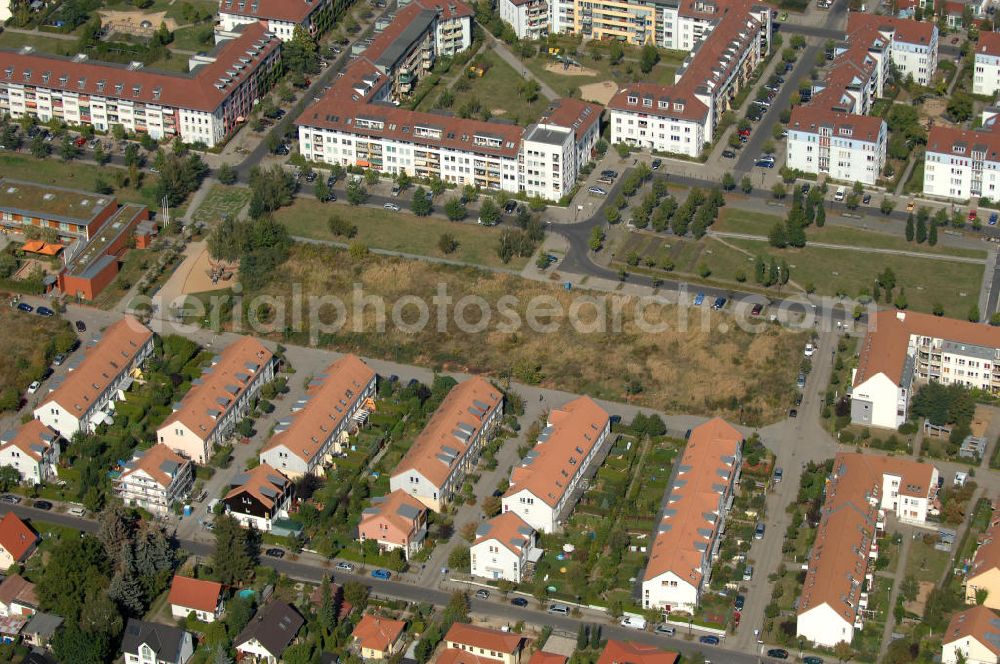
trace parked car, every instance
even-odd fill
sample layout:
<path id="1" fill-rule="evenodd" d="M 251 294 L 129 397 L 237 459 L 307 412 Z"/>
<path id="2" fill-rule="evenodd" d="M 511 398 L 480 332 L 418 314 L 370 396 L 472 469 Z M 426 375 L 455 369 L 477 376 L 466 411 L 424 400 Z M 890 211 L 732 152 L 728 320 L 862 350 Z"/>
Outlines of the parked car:
<path id="1" fill-rule="evenodd" d="M 40 381 L 36 380 L 31 382 L 27 389 L 28 394 L 35 394 L 41 386 Z"/>
<path id="2" fill-rule="evenodd" d="M 21 501 L 20 497 L 10 494 L 5 494 L 2 496 L 0 496 L 0 502 L 14 505 L 15 504 L 19 504 Z"/>
<path id="3" fill-rule="evenodd" d="M 868 205 L 870 203 L 872 198 L 871 194 L 866 193 L 862 198 L 862 202 L 864 205 Z"/>
<path id="4" fill-rule="evenodd" d="M 592 186 L 587 189 L 590 194 L 601 196 L 607 196 L 607 191 L 600 187 Z"/>
<path id="5" fill-rule="evenodd" d="M 747 565 L 744 571 L 742 578 L 745 581 L 752 581 L 754 569 L 752 565 Z"/>
<path id="6" fill-rule="evenodd" d="M 789 418 L 796 418 L 798 413 L 797 414 L 797 409 L 793 408 L 789 410 L 788 415 Z"/>
<path id="7" fill-rule="evenodd" d="M 967 218 L 968 222 L 974 222 L 977 218 L 977 210 L 973 210 L 975 209 L 969 211 Z"/>
<path id="8" fill-rule="evenodd" d="M 618 174 L 615 170 L 601 170 L 601 176 L 609 178 L 613 180 L 613 179 L 617 178 Z"/>
<path id="9" fill-rule="evenodd" d="M 781 659 L 783 660 L 788 658 L 788 651 L 780 648 L 775 648 L 767 650 L 767 656 L 776 659 Z"/>
<path id="10" fill-rule="evenodd" d="M 48 511 L 52 509 L 53 505 L 51 502 L 44 500 L 37 500 L 32 503 L 32 507 L 39 510 Z"/>
<path id="11" fill-rule="evenodd" d="M 399 212 L 401 208 L 397 205 L 393 203 L 388 203 L 388 202 L 383 205 L 384 209 L 395 212 Z"/>
<path id="12" fill-rule="evenodd" d="M 391 191 L 391 195 L 394 197 L 398 197 L 402 190 L 401 186 L 398 184 L 394 184 Z"/>
<path id="13" fill-rule="evenodd" d="M 385 580 L 389 580 L 391 577 L 391 572 L 387 570 L 383 569 L 376 569 L 371 572 L 371 576 L 378 579 Z"/>
<path id="14" fill-rule="evenodd" d="M 36 310 L 36 314 L 41 316 L 48 317 L 54 316 L 55 312 L 51 309 L 47 307 L 43 306 L 39 306 Z"/>
<path id="15" fill-rule="evenodd" d="M 763 309 L 763 305 L 761 303 L 757 303 L 752 307 L 751 312 L 751 316 L 756 317 L 760 315 Z"/>
<path id="16" fill-rule="evenodd" d="M 659 169 L 660 168 L 662 164 L 662 160 L 658 158 L 651 161 L 651 169 L 655 171 Z"/>
<path id="17" fill-rule="evenodd" d="M 67 513 L 72 516 L 79 518 L 82 518 L 86 516 L 87 512 L 85 508 L 78 506 L 74 506 L 67 510 Z"/>
<path id="18" fill-rule="evenodd" d="M 812 356 L 815 352 L 815 346 L 811 343 L 807 343 L 804 350 L 804 356 L 808 358 Z"/>
<path id="19" fill-rule="evenodd" d="M 277 548 L 270 548 L 265 551 L 266 556 L 279 559 L 284 557 L 285 553 L 283 549 Z"/>
<path id="20" fill-rule="evenodd" d="M 998 221 L 998 216 L 1000 216 L 997 212 L 993 212 L 989 217 L 988 222 L 989 225 L 993 226 L 997 225 Z"/>
<path id="21" fill-rule="evenodd" d="M 52 363 L 56 366 L 60 366 L 64 363 L 66 358 L 64 354 L 60 353 L 55 356 Z"/>
<path id="22" fill-rule="evenodd" d="M 35 310 L 33 306 L 23 302 L 17 304 L 17 309 L 23 312 L 29 313 Z"/>
<path id="23" fill-rule="evenodd" d="M 335 567 L 339 570 L 343 571 L 352 572 L 354 568 L 352 564 L 345 562 L 338 562 Z"/>
<path id="24" fill-rule="evenodd" d="M 776 163 L 772 160 L 763 160 L 759 159 L 755 162 L 755 166 L 764 168 L 773 169 Z"/>
<path id="25" fill-rule="evenodd" d="M 646 620 L 639 616 L 626 616 L 621 619 L 620 626 L 638 630 L 644 630 L 646 626 Z"/>
<path id="26" fill-rule="evenodd" d="M 523 608 L 528 606 L 529 603 L 527 599 L 520 597 L 516 597 L 511 600 L 511 604 L 515 606 Z"/>
<path id="27" fill-rule="evenodd" d="M 764 522 L 757 522 L 754 532 L 754 538 L 761 541 L 764 537 L 766 528 Z"/>
<path id="28" fill-rule="evenodd" d="M 906 208 L 906 212 L 913 212 L 915 207 L 915 204 L 913 200 L 911 200 L 907 202 Z"/>
<path id="29" fill-rule="evenodd" d="M 802 388 L 804 388 L 806 380 L 806 377 L 804 373 L 800 373 L 797 378 L 797 387 Z"/>
<path id="30" fill-rule="evenodd" d="M 719 645 L 720 641 L 719 637 L 712 635 L 707 635 L 699 637 L 699 642 L 706 645 Z"/>
<path id="31" fill-rule="evenodd" d="M 720 310 L 726 306 L 727 299 L 721 296 L 716 298 L 712 305 L 712 309 L 716 310 Z"/>
<path id="32" fill-rule="evenodd" d="M 734 602 L 734 607 L 736 611 L 742 611 L 745 605 L 745 595 L 737 595 Z"/>
<path id="33" fill-rule="evenodd" d="M 698 292 L 694 300 L 694 304 L 695 306 L 699 306 L 703 304 L 705 298 L 705 294 L 702 292 Z"/>
<path id="34" fill-rule="evenodd" d="M 774 483 L 780 483 L 783 478 L 783 470 L 781 467 L 777 467 L 774 472 Z"/>
<path id="35" fill-rule="evenodd" d="M 672 637 L 676 635 L 676 628 L 665 624 L 660 624 L 654 629 L 655 633 L 667 636 Z"/>
<path id="36" fill-rule="evenodd" d="M 564 604 L 557 603 L 549 606 L 547 610 L 548 613 L 558 615 L 567 615 L 571 612 L 568 606 Z"/>
<path id="37" fill-rule="evenodd" d="M 484 600 L 489 598 L 490 594 L 488 590 L 484 589 L 480 589 L 475 592 L 475 598 Z"/>
<path id="38" fill-rule="evenodd" d="M 815 656 L 807 656 L 803 658 L 804 664 L 823 664 L 823 659 Z"/>
<path id="39" fill-rule="evenodd" d="M 509 200 L 505 205 L 503 209 L 505 214 L 513 214 L 517 209 L 518 203 L 514 200 Z"/>
<path id="40" fill-rule="evenodd" d="M 736 155 L 735 151 L 728 149 L 724 150 L 723 149 L 722 156 L 724 158 L 731 159 L 735 159 Z"/>

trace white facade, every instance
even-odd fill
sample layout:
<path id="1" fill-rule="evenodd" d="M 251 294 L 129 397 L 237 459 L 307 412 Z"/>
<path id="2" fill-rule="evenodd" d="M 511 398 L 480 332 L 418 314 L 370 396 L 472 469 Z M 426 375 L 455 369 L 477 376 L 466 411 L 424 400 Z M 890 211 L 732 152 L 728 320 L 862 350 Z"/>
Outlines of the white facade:
<path id="1" fill-rule="evenodd" d="M 474 576 L 496 580 L 504 579 L 516 583 L 520 583 L 523 571 L 527 561 L 526 551 L 520 555 L 495 539 L 491 539 L 472 546 L 470 550 L 471 560 L 471 568 L 470 573 Z"/>
<path id="2" fill-rule="evenodd" d="M 704 143 L 711 137 L 708 113 L 701 119 L 681 119 L 654 115 L 639 109 L 633 111 L 615 108 L 610 108 L 610 115 L 612 143 L 625 143 L 644 149 L 696 157 L 701 153 Z"/>
<path id="3" fill-rule="evenodd" d="M 793 113 L 792 120 L 788 127 L 786 165 L 790 168 L 813 174 L 825 174 L 836 180 L 874 185 L 886 164 L 887 128 L 886 122 L 872 118 L 834 114 L 827 121 L 815 115 L 827 115 L 819 109 L 801 107 Z M 878 127 L 877 132 L 865 133 L 858 129 L 874 124 Z M 804 124 L 805 118 L 814 118 L 812 122 Z"/>
<path id="4" fill-rule="evenodd" d="M 851 643 L 854 635 L 854 623 L 840 615 L 828 604 L 824 603 L 798 615 L 797 620 L 797 633 L 807 638 L 816 644 L 827 647 L 832 647 L 841 642 Z"/>
<path id="5" fill-rule="evenodd" d="M 194 476 L 191 462 L 179 458 L 163 448 L 158 449 L 154 448 L 145 452 L 152 455 L 150 464 L 143 464 L 140 457 L 133 459 L 120 477 L 114 484 L 115 495 L 127 505 L 140 507 L 158 515 L 168 515 L 173 503 L 183 501 L 193 484 Z M 166 451 L 166 455 L 161 454 Z"/>
<path id="6" fill-rule="evenodd" d="M 673 610 L 692 611 L 698 606 L 700 594 L 700 586 L 692 584 L 672 571 L 668 571 L 642 582 L 644 607 L 669 607 Z"/>
<path id="7" fill-rule="evenodd" d="M 33 451 L 35 454 L 30 454 L 16 445 L 0 437 L 0 467 L 11 467 L 17 470 L 21 478 L 22 483 L 30 485 L 37 485 L 57 478 L 57 469 L 59 458 L 60 448 L 55 439 L 43 450 Z"/>
<path id="8" fill-rule="evenodd" d="M 222 31 L 230 32 L 241 26 L 259 22 L 261 19 L 255 16 L 250 16 L 225 12 L 220 10 L 218 17 L 219 22 L 218 26 Z M 269 31 L 283 41 L 290 41 L 293 36 L 295 27 L 300 24 L 290 21 L 271 18 L 266 19 Z"/>
<path id="9" fill-rule="evenodd" d="M 943 644 L 941 659 L 942 664 L 958 664 L 962 661 L 966 664 L 997 664 L 1000 659 L 995 652 L 971 635 L 966 635 L 961 638 Z"/>
<path id="10" fill-rule="evenodd" d="M 980 35 L 980 39 L 975 51 L 973 79 L 973 94 L 993 96 L 1000 90 L 1000 33 L 989 33 L 984 31 Z"/>
<path id="11" fill-rule="evenodd" d="M 523 168 L 523 190 L 535 193 L 546 199 L 557 201 L 572 188 L 577 176 L 575 167 L 576 159 L 574 152 L 575 144 L 573 131 L 567 128 L 538 124 L 529 128 L 522 142 Z"/>
<path id="12" fill-rule="evenodd" d="M 929 44 L 914 43 L 900 40 L 897 36 L 892 45 L 892 63 L 896 66 L 903 77 L 911 76 L 916 83 L 926 86 L 930 84 L 936 70 L 938 58 L 938 41 L 939 35 L 937 27 L 933 25 L 932 38 Z"/>
<path id="13" fill-rule="evenodd" d="M 435 48 L 437 54 L 450 56 L 470 48 L 472 44 L 472 16 L 458 16 L 451 18 L 439 17 L 435 25 Z"/>
<path id="14" fill-rule="evenodd" d="M 885 472 L 883 478 L 881 509 L 893 512 L 901 522 L 917 525 L 924 525 L 931 505 L 931 496 L 927 494 L 917 496 L 900 490 L 906 488 L 901 486 L 901 476 Z M 930 487 L 924 489 L 929 491 L 937 485 L 939 473 L 936 467 L 932 467 Z"/>
<path id="15" fill-rule="evenodd" d="M 499 0 L 498 7 L 500 18 L 512 27 L 519 39 L 532 40 L 542 39 L 548 34 L 549 22 L 549 6 L 545 0 L 528 0 L 524 1 L 506 0 Z"/>
<path id="16" fill-rule="evenodd" d="M 851 396 L 852 400 L 852 422 L 887 428 L 896 429 L 907 420 L 907 390 L 897 385 L 883 373 L 878 373 L 853 388 Z"/>
<path id="17" fill-rule="evenodd" d="M 996 146 L 1000 145 L 1000 131 L 995 125 L 991 130 L 980 132 L 956 130 L 932 126 L 925 155 L 923 193 L 929 196 L 962 200 L 984 196 L 992 199 L 1000 195 L 1000 159 L 994 156 Z"/>
<path id="18" fill-rule="evenodd" d="M 125 664 L 185 664 L 192 656 L 194 651 L 193 640 L 190 633 L 185 632 L 176 658 L 164 659 L 158 657 L 152 647 L 145 643 L 139 645 L 136 652 L 123 652 L 124 656 Z M 161 645 L 156 644 L 158 648 Z"/>

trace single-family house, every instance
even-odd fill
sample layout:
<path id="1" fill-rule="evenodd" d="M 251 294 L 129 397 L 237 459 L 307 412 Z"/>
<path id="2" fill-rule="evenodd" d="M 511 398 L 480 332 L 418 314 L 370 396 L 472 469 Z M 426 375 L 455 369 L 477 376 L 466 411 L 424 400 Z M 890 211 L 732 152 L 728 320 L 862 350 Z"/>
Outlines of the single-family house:
<path id="1" fill-rule="evenodd" d="M 17 574 L 13 574 L 6 577 L 0 584 L 0 617 L 21 616 L 27 617 L 37 612 L 39 605 L 39 601 L 34 584 Z"/>
<path id="2" fill-rule="evenodd" d="M 127 622 L 122 643 L 125 664 L 184 664 L 189 661 L 194 651 L 194 644 L 192 634 L 178 627 L 129 618 Z"/>
<path id="3" fill-rule="evenodd" d="M 528 641 L 522 634 L 455 622 L 444 637 L 446 648 L 438 660 L 438 664 L 468 664 L 485 661 L 500 664 L 520 664 L 523 652 Z"/>
<path id="4" fill-rule="evenodd" d="M 596 664 L 676 664 L 679 658 L 678 652 L 666 651 L 654 646 L 628 641 L 621 641 L 614 639 L 609 639 L 606 644 Z"/>
<path id="5" fill-rule="evenodd" d="M 417 499 L 398 489 L 386 496 L 373 498 L 371 506 L 363 511 L 359 525 L 359 540 L 363 543 L 368 540 L 376 541 L 381 551 L 402 550 L 404 556 L 407 560 L 421 548 L 427 533 L 427 507 Z"/>
<path id="6" fill-rule="evenodd" d="M 275 601 L 268 604 L 259 610 L 235 640 L 234 645 L 237 651 L 237 657 L 240 662 L 249 662 L 253 664 L 278 664 L 287 648 L 291 645 L 304 623 L 302 616 L 290 604 Z"/>
<path id="7" fill-rule="evenodd" d="M 59 435 L 39 420 L 31 420 L 17 429 L 0 434 L 0 466 L 13 468 L 18 471 L 22 483 L 32 485 L 40 484 L 57 477 L 57 466 L 60 452 Z"/>
<path id="8" fill-rule="evenodd" d="M 395 620 L 370 614 L 365 614 L 356 626 L 352 633 L 353 643 L 364 660 L 380 660 L 385 659 L 399 652 L 403 644 L 403 636 L 406 624 L 404 621 Z"/>
<path id="9" fill-rule="evenodd" d="M 517 583 L 521 582 L 529 562 L 537 562 L 542 552 L 537 546 L 537 532 L 514 511 L 508 511 L 480 524 L 476 531 L 476 538 L 470 549 L 470 570 L 472 575 L 497 580 L 502 579 Z"/>
<path id="10" fill-rule="evenodd" d="M 57 630 L 63 622 L 63 618 L 55 614 L 40 612 L 35 612 L 20 633 L 27 644 L 35 647 L 44 648 L 48 647 Z"/>
<path id="11" fill-rule="evenodd" d="M 967 605 L 981 603 L 987 607 L 996 610 L 1000 609 L 1000 515 L 994 509 L 990 524 L 981 539 L 965 577 L 965 597 Z M 983 601 L 979 603 L 977 595 L 985 594 Z"/>
<path id="12" fill-rule="evenodd" d="M 38 535 L 13 512 L 7 512 L 0 521 L 0 569 L 5 570 L 14 564 L 22 562 L 30 556 L 40 539 Z"/>
<path id="13" fill-rule="evenodd" d="M 942 651 L 941 660 L 942 664 L 998 664 L 1000 660 L 1000 617 L 990 608 L 980 605 L 955 614 L 952 618 L 942 638 Z"/>
<path id="14" fill-rule="evenodd" d="M 177 619 L 184 619 L 193 613 L 198 620 L 210 623 L 221 617 L 223 610 L 223 591 L 221 583 L 202 579 L 196 579 L 179 575 L 174 575 L 168 599 L 171 609 L 172 616 Z"/>
<path id="15" fill-rule="evenodd" d="M 292 499 L 293 489 L 291 481 L 280 472 L 265 463 L 252 469 L 236 475 L 231 481 L 232 488 L 223 499 L 225 510 L 245 527 L 253 526 L 262 531 L 269 532 L 275 520 L 288 516 L 288 508 Z"/>

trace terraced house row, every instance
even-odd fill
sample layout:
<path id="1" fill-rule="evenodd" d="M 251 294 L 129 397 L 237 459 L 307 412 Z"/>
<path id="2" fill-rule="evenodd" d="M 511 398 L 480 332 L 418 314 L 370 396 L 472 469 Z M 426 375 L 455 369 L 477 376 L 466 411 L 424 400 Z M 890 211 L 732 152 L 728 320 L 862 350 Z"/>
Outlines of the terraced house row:
<path id="1" fill-rule="evenodd" d="M 187 143 L 201 143 L 210 147 L 222 142 L 240 127 L 256 103 L 270 88 L 280 70 L 280 41 L 262 24 L 256 22 L 240 27 L 238 32 L 219 33 L 216 38 L 222 42 L 209 54 L 192 56 L 189 61 L 190 73 L 165 72 L 146 68 L 138 64 L 122 65 L 92 61 L 82 54 L 69 58 L 36 53 L 30 46 L 17 51 L 0 50 L 0 113 L 16 118 L 31 116 L 44 123 L 56 118 L 71 125 L 89 125 L 100 131 L 108 131 L 117 125 L 132 133 L 147 133 L 155 139 L 169 139 L 178 136 Z"/>

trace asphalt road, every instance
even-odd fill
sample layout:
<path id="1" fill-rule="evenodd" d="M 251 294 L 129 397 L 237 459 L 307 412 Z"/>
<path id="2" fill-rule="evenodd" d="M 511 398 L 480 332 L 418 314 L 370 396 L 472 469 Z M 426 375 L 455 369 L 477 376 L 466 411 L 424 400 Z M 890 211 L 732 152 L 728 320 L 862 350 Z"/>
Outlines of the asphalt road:
<path id="1" fill-rule="evenodd" d="M 553 629 L 575 635 L 581 623 L 602 624 L 603 637 L 632 640 L 688 654 L 701 651 L 713 661 L 728 664 L 755 664 L 758 660 L 755 647 L 750 648 L 751 652 L 742 652 L 722 646 L 712 646 L 680 638 L 669 638 L 649 632 L 620 627 L 617 623 L 609 623 L 607 615 L 589 611 L 580 617 L 552 615 L 538 608 L 536 600 L 530 600 L 529 606 L 523 608 L 512 606 L 501 594 L 494 591 L 488 600 L 471 599 L 471 609 L 474 614 L 505 620 L 512 624 L 522 620 L 531 625 L 550 625 Z M 392 580 L 386 581 L 362 574 L 333 570 L 332 563 L 324 559 L 302 557 L 298 560 L 281 559 L 262 556 L 260 562 L 291 578 L 319 584 L 326 575 L 341 583 L 354 581 L 369 587 L 374 595 L 417 603 L 428 602 L 440 607 L 447 605 L 452 592 Z M 7 506 L 21 518 L 46 522 L 90 533 L 97 532 L 97 523 L 91 519 L 74 517 L 64 513 L 40 510 L 24 505 Z M 191 554 L 207 558 L 213 554 L 213 545 L 181 538 L 178 545 Z"/>

